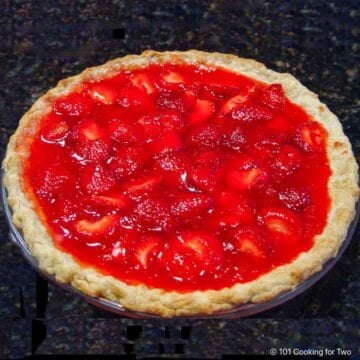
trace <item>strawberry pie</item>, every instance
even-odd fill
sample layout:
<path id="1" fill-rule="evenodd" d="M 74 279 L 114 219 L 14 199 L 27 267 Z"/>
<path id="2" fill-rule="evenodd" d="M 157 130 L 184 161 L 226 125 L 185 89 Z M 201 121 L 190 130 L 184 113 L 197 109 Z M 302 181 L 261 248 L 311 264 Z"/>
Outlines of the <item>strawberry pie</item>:
<path id="1" fill-rule="evenodd" d="M 335 256 L 344 239 L 355 212 L 355 204 L 359 194 L 356 162 L 349 143 L 338 120 L 317 97 L 289 74 L 278 74 L 255 61 L 218 53 L 192 52 L 147 52 L 114 60 L 62 81 L 38 100 L 24 116 L 10 141 L 4 163 L 6 189 L 14 223 L 19 229 L 41 269 L 88 295 L 115 301 L 127 309 L 169 317 L 206 314 L 232 309 L 240 304 L 264 302 L 294 288 L 320 269 L 327 260 Z"/>

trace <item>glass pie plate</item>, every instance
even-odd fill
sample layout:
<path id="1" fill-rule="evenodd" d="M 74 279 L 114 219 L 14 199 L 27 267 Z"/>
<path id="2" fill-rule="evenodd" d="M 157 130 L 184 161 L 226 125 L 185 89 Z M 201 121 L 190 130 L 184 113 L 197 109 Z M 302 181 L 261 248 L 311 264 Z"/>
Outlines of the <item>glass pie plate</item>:
<path id="1" fill-rule="evenodd" d="M 261 303 L 250 303 L 237 306 L 230 310 L 218 312 L 210 315 L 183 316 L 178 318 L 215 319 L 233 319 L 245 317 L 259 313 L 273 308 L 290 300 L 304 292 L 324 276 L 336 263 L 345 251 L 351 240 L 355 232 L 360 213 L 360 204 L 358 201 L 356 215 L 348 230 L 347 236 L 335 257 L 331 259 L 324 265 L 322 270 L 311 277 L 292 290 L 282 294 L 267 302 Z M 81 297 L 90 304 L 110 312 L 120 315 L 132 318 L 145 319 L 159 319 L 162 317 L 155 315 L 146 313 L 131 311 L 127 310 L 118 303 L 102 298 L 91 297 L 81 292 L 70 285 L 58 282 L 55 277 L 43 271 L 39 267 L 38 262 L 31 253 L 19 230 L 15 226 L 12 222 L 12 214 L 6 200 L 7 196 L 5 187 L 2 185 L 1 196 L 6 219 L 9 226 L 9 239 L 18 247 L 25 258 L 35 270 L 45 278 L 56 284 L 63 289 Z"/>

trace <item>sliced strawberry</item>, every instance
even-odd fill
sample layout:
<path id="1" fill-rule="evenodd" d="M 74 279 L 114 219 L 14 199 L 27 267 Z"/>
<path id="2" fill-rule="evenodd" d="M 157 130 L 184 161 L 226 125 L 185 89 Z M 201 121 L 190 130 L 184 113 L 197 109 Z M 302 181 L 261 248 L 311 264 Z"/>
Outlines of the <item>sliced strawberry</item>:
<path id="1" fill-rule="evenodd" d="M 220 143 L 222 139 L 222 134 L 216 125 L 208 123 L 197 125 L 197 126 L 191 129 L 187 137 L 187 141 L 189 145 L 200 148 L 213 148 L 217 147 Z"/>
<path id="2" fill-rule="evenodd" d="M 134 209 L 133 215 L 136 220 L 137 226 L 141 229 L 145 230 L 158 231 L 165 231 L 170 229 L 173 225 L 173 219 L 171 218 L 169 205 L 164 200 L 155 198 L 144 198 L 139 201 L 136 205 Z"/>
<path id="3" fill-rule="evenodd" d="M 56 123 L 47 125 L 47 126 L 42 129 L 41 136 L 44 141 L 53 143 L 54 142 L 60 142 L 64 140 L 67 136 L 68 135 L 69 127 L 66 121 L 62 120 Z"/>
<path id="4" fill-rule="evenodd" d="M 101 126 L 98 123 L 91 119 L 86 119 L 75 125 L 71 131 L 71 133 L 72 137 L 76 140 L 86 140 L 91 141 L 98 140 L 104 137 L 105 133 Z"/>
<path id="5" fill-rule="evenodd" d="M 81 186 L 83 191 L 90 194 L 99 194 L 104 193 L 112 189 L 116 184 L 116 180 L 113 178 L 111 173 L 102 165 L 93 163 L 88 163 L 90 164 L 85 165 L 81 180 Z"/>
<path id="6" fill-rule="evenodd" d="M 58 98 L 55 102 L 53 106 L 54 112 L 59 115 L 76 116 L 86 116 L 91 112 L 93 105 L 91 98 L 90 98 L 85 95 L 81 93 L 74 93 Z"/>
<path id="7" fill-rule="evenodd" d="M 228 209 L 227 210 L 219 211 L 215 212 L 209 219 L 209 225 L 218 229 L 223 229 L 236 228 L 240 226 L 247 225 L 252 225 L 256 223 L 256 219 L 254 213 L 254 209 L 249 206 L 243 207 L 239 205 L 233 212 Z"/>
<path id="8" fill-rule="evenodd" d="M 248 95 L 246 94 L 239 94 L 232 97 L 225 102 L 221 108 L 221 112 L 225 114 L 229 113 L 230 112 L 238 107 L 248 100 Z"/>
<path id="9" fill-rule="evenodd" d="M 118 103 L 125 108 L 131 108 L 144 110 L 152 108 L 152 102 L 149 97 L 146 91 L 139 88 L 135 86 L 128 86 L 121 89 L 119 93 L 118 99 Z"/>
<path id="10" fill-rule="evenodd" d="M 233 213 L 241 224 L 254 224 L 256 220 L 255 215 L 255 211 L 254 209 L 247 200 L 240 200 L 237 204 L 236 208 L 234 209 Z"/>
<path id="11" fill-rule="evenodd" d="M 158 165 L 160 169 L 166 172 L 172 172 L 176 173 L 180 175 L 189 167 L 189 161 L 188 157 L 184 154 L 180 152 L 173 152 L 169 153 L 164 153 L 160 154 L 155 157 L 155 160 Z"/>
<path id="12" fill-rule="evenodd" d="M 146 176 L 142 176 L 139 178 L 133 179 L 130 181 L 124 184 L 124 191 L 126 191 L 129 195 L 136 196 L 142 195 L 149 192 L 153 191 L 159 187 L 162 179 L 163 178 L 159 175 L 148 175 Z"/>
<path id="13" fill-rule="evenodd" d="M 300 151 L 295 148 L 294 146 L 290 145 L 284 145 L 276 156 L 271 164 L 271 166 L 273 169 L 278 171 L 280 175 L 290 175 L 300 168 L 303 162 L 303 156 Z"/>
<path id="14" fill-rule="evenodd" d="M 235 190 L 242 191 L 250 190 L 255 188 L 261 184 L 267 182 L 269 175 L 265 169 L 261 168 L 252 168 L 254 169 L 242 170 L 234 170 L 227 172 L 225 179 L 227 186 Z"/>
<path id="15" fill-rule="evenodd" d="M 234 236 L 234 240 L 235 246 L 240 253 L 248 254 L 256 258 L 260 258 L 262 259 L 266 258 L 266 252 L 264 246 L 263 240 L 260 231 L 255 227 L 242 227 L 235 232 Z"/>
<path id="16" fill-rule="evenodd" d="M 264 161 L 266 161 L 272 158 L 275 158 L 280 153 L 281 149 L 281 145 L 275 140 L 269 139 L 265 139 L 255 143 L 253 148 L 252 150 L 252 154 L 257 158 L 259 162 Z"/>
<path id="17" fill-rule="evenodd" d="M 125 108 L 119 105 L 115 104 L 111 106 L 105 107 L 101 107 L 101 112 L 94 114 L 94 119 L 96 116 L 96 121 L 100 124 L 104 126 L 104 128 L 114 123 L 115 122 L 120 121 L 126 119 L 128 119 L 131 112 L 131 110 Z"/>
<path id="18" fill-rule="evenodd" d="M 221 191 L 216 194 L 216 200 L 217 206 L 218 206 L 222 209 L 228 209 L 232 210 L 236 208 L 239 201 L 244 199 L 245 197 L 241 194 L 231 191 Z"/>
<path id="19" fill-rule="evenodd" d="M 106 105 L 114 104 L 116 100 L 118 95 L 114 88 L 106 84 L 99 82 L 101 83 L 94 83 L 90 85 L 89 89 L 89 93 L 90 95 L 94 100 Z"/>
<path id="20" fill-rule="evenodd" d="M 206 100 L 196 99 L 195 103 L 191 112 L 188 116 L 188 124 L 191 125 L 195 125 L 200 124 L 206 121 L 211 118 L 215 111 L 215 106 L 214 102 Z"/>
<path id="21" fill-rule="evenodd" d="M 99 125 L 94 122 L 90 120 L 82 123 L 82 125 L 80 129 L 81 133 L 83 134 L 86 139 L 91 140 L 97 140 L 103 137 L 104 133 Z"/>
<path id="22" fill-rule="evenodd" d="M 286 239 L 291 241 L 296 242 L 300 240 L 303 229 L 303 224 L 300 217 L 294 212 L 282 207 L 270 206 L 262 209 L 260 213 L 260 222 L 264 224 L 269 233 L 276 238 L 282 240 Z"/>
<path id="23" fill-rule="evenodd" d="M 231 157 L 226 160 L 226 165 L 227 169 L 232 170 L 248 170 L 252 169 L 257 168 L 260 166 L 258 159 L 248 153 L 241 153 Z"/>
<path id="24" fill-rule="evenodd" d="M 211 228 L 215 228 L 216 230 L 220 228 L 221 229 L 225 228 L 225 229 L 238 227 L 238 226 L 242 224 L 237 215 L 235 214 L 230 213 L 226 212 L 217 212 L 211 216 L 207 222 L 207 223 Z"/>
<path id="25" fill-rule="evenodd" d="M 183 143 L 180 135 L 177 130 L 172 129 L 171 130 L 167 130 L 163 132 L 163 134 L 159 137 L 157 141 L 152 144 L 152 148 L 156 154 L 167 152 L 179 150 L 183 147 Z"/>
<path id="26" fill-rule="evenodd" d="M 278 189 L 277 189 L 273 186 L 270 184 L 268 184 L 266 188 L 267 189 L 260 189 L 266 191 L 262 192 L 264 201 L 265 202 L 269 201 L 267 202 L 277 203 L 277 201 L 279 198 Z"/>
<path id="27" fill-rule="evenodd" d="M 274 217 L 266 219 L 265 224 L 269 231 L 277 233 L 284 235 L 291 236 L 294 229 L 293 229 L 292 225 L 287 222 L 283 219 L 278 217 Z"/>
<path id="28" fill-rule="evenodd" d="M 291 210 L 296 211 L 301 211 L 303 210 L 311 203 L 310 196 L 309 192 L 305 190 L 302 190 L 294 188 L 287 188 L 287 189 L 280 191 L 278 195 L 281 202 L 287 207 Z"/>
<path id="29" fill-rule="evenodd" d="M 285 104 L 285 95 L 281 84 L 272 84 L 268 86 L 261 92 L 261 93 L 258 99 L 259 102 L 263 105 L 268 107 L 273 110 L 279 111 L 283 111 Z"/>
<path id="30" fill-rule="evenodd" d="M 200 260 L 204 261 L 206 257 L 213 257 L 217 259 L 222 259 L 223 255 L 223 251 L 221 243 L 214 237 L 206 233 L 198 231 L 187 231 L 182 233 L 179 237 L 179 241 L 181 242 L 183 247 L 190 249 L 194 252 L 195 256 Z"/>
<path id="31" fill-rule="evenodd" d="M 78 155 L 87 160 L 96 161 L 100 162 L 105 161 L 110 158 L 112 147 L 111 141 L 107 139 L 98 139 L 100 140 L 88 141 L 82 141 L 76 144 L 75 150 Z"/>
<path id="32" fill-rule="evenodd" d="M 232 222 L 238 224 L 253 224 L 255 221 L 255 213 L 253 208 L 247 198 L 241 194 L 228 191 L 225 191 L 218 193 L 216 201 L 218 208 L 222 209 L 221 214 L 222 214 L 219 218 L 219 223 L 221 226 L 221 222 Z"/>
<path id="33" fill-rule="evenodd" d="M 155 158 L 155 170 L 163 175 L 163 182 L 169 186 L 179 188 L 184 186 L 184 182 L 186 178 L 186 172 L 189 166 L 189 159 L 184 153 L 178 152 L 167 152 L 159 154 Z"/>
<path id="34" fill-rule="evenodd" d="M 238 108 L 252 97 L 256 90 L 256 87 L 253 85 L 245 87 L 240 93 L 239 93 L 224 102 L 220 110 L 223 114 L 226 114 Z"/>
<path id="35" fill-rule="evenodd" d="M 156 140 L 160 135 L 162 131 L 162 125 L 161 125 L 159 116 L 147 115 L 145 115 L 138 120 L 138 124 L 139 124 L 143 127 L 143 131 L 147 140 L 147 142 L 152 142 Z"/>
<path id="36" fill-rule="evenodd" d="M 218 239 L 204 232 L 192 230 L 183 232 L 169 244 L 169 247 L 165 250 L 163 258 L 160 260 L 165 268 L 174 279 L 178 281 L 185 282 L 201 278 L 216 271 L 222 265 L 224 257 L 222 245 Z"/>
<path id="37" fill-rule="evenodd" d="M 215 103 L 218 102 L 219 98 L 221 98 L 221 96 L 214 91 L 213 90 L 211 87 L 205 84 L 201 84 L 201 85 L 197 90 L 197 97 L 200 99 L 208 101 Z"/>
<path id="38" fill-rule="evenodd" d="M 207 192 L 211 193 L 215 191 L 217 184 L 217 172 L 213 168 L 205 167 L 198 167 L 189 169 L 187 178 L 187 182 L 190 188 L 195 188 Z"/>
<path id="39" fill-rule="evenodd" d="M 261 243 L 252 238 L 249 234 L 247 236 L 243 235 L 243 236 L 239 241 L 239 245 L 238 245 L 240 252 L 247 253 L 252 255 L 258 258 L 265 258 L 266 256 L 264 251 L 261 246 Z"/>
<path id="40" fill-rule="evenodd" d="M 210 166 L 215 169 L 218 168 L 222 161 L 222 157 L 220 152 L 216 150 L 210 150 L 206 151 L 206 150 L 201 152 L 195 157 L 194 161 L 196 165 L 201 166 Z"/>
<path id="41" fill-rule="evenodd" d="M 189 193 L 180 193 L 175 196 L 174 201 L 171 206 L 171 214 L 176 217 L 181 221 L 185 221 L 187 222 L 196 220 L 197 216 L 206 214 L 213 208 L 214 200 L 209 196 L 203 194 Z"/>
<path id="42" fill-rule="evenodd" d="M 221 92 L 225 88 L 217 84 L 211 84 L 199 82 L 194 82 L 194 85 L 196 89 L 197 95 L 198 98 L 212 102 L 218 102 L 218 100 L 224 98 L 225 95 Z M 228 94 L 227 97 L 229 96 Z"/>
<path id="43" fill-rule="evenodd" d="M 134 253 L 137 262 L 140 263 L 143 268 L 147 268 L 151 260 L 151 257 L 154 256 L 155 250 L 160 246 L 161 242 L 161 238 L 158 238 L 160 237 L 154 235 L 150 235 L 143 238 L 142 238 L 136 246 Z"/>
<path id="44" fill-rule="evenodd" d="M 185 90 L 183 95 L 183 99 L 186 110 L 190 111 L 193 107 L 195 104 L 197 100 L 197 96 L 195 90 L 194 90 L 190 88 L 186 90 Z"/>
<path id="45" fill-rule="evenodd" d="M 108 127 L 108 132 L 110 137 L 117 142 L 121 144 L 132 144 L 137 142 L 141 142 L 145 136 L 143 127 L 139 124 L 126 119 L 120 119 L 110 123 Z"/>
<path id="46" fill-rule="evenodd" d="M 321 150 L 324 146 L 326 139 L 326 133 L 324 129 L 318 124 L 314 122 L 309 122 L 301 126 L 297 130 L 294 137 L 294 141 L 299 147 L 308 152 L 312 152 Z"/>
<path id="47" fill-rule="evenodd" d="M 132 174 L 136 171 L 143 167 L 151 155 L 145 147 L 132 146 L 134 147 L 127 147 L 119 149 L 117 153 L 114 155 L 109 163 L 109 167 L 112 172 L 117 179 L 122 179 Z"/>
<path id="48" fill-rule="evenodd" d="M 239 121 L 245 124 L 249 124 L 254 122 L 265 121 L 269 121 L 274 117 L 273 112 L 269 108 L 258 105 L 248 103 L 244 103 L 231 112 L 231 115 L 234 120 Z"/>
<path id="49" fill-rule="evenodd" d="M 223 140 L 223 144 L 227 147 L 234 150 L 238 151 L 245 148 L 247 143 L 246 137 L 244 133 L 244 131 L 240 125 L 236 124 L 232 126 L 225 132 Z"/>
<path id="50" fill-rule="evenodd" d="M 144 73 L 137 73 L 136 75 L 135 73 L 131 79 L 132 84 L 136 87 L 140 88 L 142 90 L 146 91 L 147 94 L 151 94 L 155 92 L 156 91 L 156 87 L 154 82 L 155 81 L 150 78 L 150 76 Z"/>
<path id="51" fill-rule="evenodd" d="M 94 221 L 88 220 L 87 219 L 79 220 L 75 223 L 75 230 L 84 235 L 92 236 L 97 235 L 110 234 L 117 223 L 118 217 L 114 215 L 108 215 L 104 216 L 98 220 Z"/>
<path id="52" fill-rule="evenodd" d="M 266 133 L 268 138 L 269 136 L 273 139 L 279 139 L 284 140 L 288 138 L 290 129 L 291 129 L 291 122 L 287 118 L 277 114 L 273 119 L 269 121 L 264 124 L 264 128 L 266 129 L 265 135 Z"/>
<path id="53" fill-rule="evenodd" d="M 163 78 L 166 82 L 174 84 L 184 83 L 185 81 L 184 77 L 178 73 L 173 71 L 171 71 L 163 75 Z"/>
<path id="54" fill-rule="evenodd" d="M 181 97 L 179 97 L 177 93 L 162 93 L 157 99 L 156 101 L 157 107 L 161 109 L 161 110 L 170 109 L 178 111 L 176 112 L 184 113 L 186 109 L 186 107 L 184 101 Z"/>
<path id="55" fill-rule="evenodd" d="M 239 92 L 239 87 L 228 84 L 224 84 L 211 83 L 207 84 L 206 83 L 206 88 L 214 94 L 219 98 L 228 98 L 235 97 L 235 95 L 240 95 Z"/>
<path id="56" fill-rule="evenodd" d="M 90 197 L 90 201 L 95 204 L 101 206 L 108 207 L 116 209 L 127 209 L 130 205 L 130 199 L 124 195 L 119 193 L 110 193 L 112 194 L 102 195 L 94 195 Z"/>
<path id="57" fill-rule="evenodd" d="M 36 185 L 36 191 L 38 195 L 43 198 L 49 197 L 53 197 L 65 193 L 74 187 L 76 181 L 75 177 L 72 173 L 67 167 L 59 163 L 55 163 L 45 168 L 37 168 L 33 180 Z"/>
<path id="58" fill-rule="evenodd" d="M 169 129 L 181 129 L 184 125 L 185 124 L 184 119 L 180 113 L 175 110 L 165 110 L 160 113 L 158 117 L 159 124 L 161 124 L 162 128 Z"/>

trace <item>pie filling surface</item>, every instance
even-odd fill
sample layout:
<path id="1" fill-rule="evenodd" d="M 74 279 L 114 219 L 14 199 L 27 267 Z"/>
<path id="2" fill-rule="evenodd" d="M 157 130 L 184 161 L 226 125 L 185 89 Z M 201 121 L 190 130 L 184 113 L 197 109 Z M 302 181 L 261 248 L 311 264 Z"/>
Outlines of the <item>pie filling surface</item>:
<path id="1" fill-rule="evenodd" d="M 279 266 L 291 262 L 302 252 L 312 248 L 314 236 L 321 233 L 325 225 L 330 202 L 327 187 L 330 171 L 325 146 L 327 133 L 299 107 L 286 99 L 281 84 L 264 84 L 249 78 L 223 69 L 201 65 L 161 64 L 135 70 L 119 72 L 109 79 L 84 83 L 71 93 L 55 100 L 51 112 L 43 117 L 40 129 L 33 143 L 25 172 L 27 191 L 35 200 L 40 213 L 58 248 L 72 255 L 84 266 L 95 267 L 101 274 L 108 274 L 130 285 L 143 284 L 150 288 L 159 288 L 169 291 L 188 292 L 196 290 L 218 289 L 253 280 Z"/>

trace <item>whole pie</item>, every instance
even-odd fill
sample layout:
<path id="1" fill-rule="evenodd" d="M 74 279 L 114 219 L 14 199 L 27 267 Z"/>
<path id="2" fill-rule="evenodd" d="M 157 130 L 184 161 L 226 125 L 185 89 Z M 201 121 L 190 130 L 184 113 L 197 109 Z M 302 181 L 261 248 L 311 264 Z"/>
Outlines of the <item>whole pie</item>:
<path id="1" fill-rule="evenodd" d="M 349 143 L 336 116 L 291 75 L 276 73 L 258 62 L 229 55 L 190 50 L 185 52 L 160 52 L 150 51 L 113 60 L 101 66 L 90 68 L 76 76 L 63 80 L 39 99 L 23 117 L 17 130 L 10 140 L 3 166 L 5 171 L 4 182 L 15 225 L 19 229 L 41 269 L 88 295 L 118 302 L 126 309 L 169 317 L 208 314 L 231 309 L 241 304 L 264 302 L 294 288 L 321 268 L 325 262 L 336 255 L 355 213 L 355 204 L 359 195 L 357 165 Z"/>

